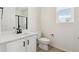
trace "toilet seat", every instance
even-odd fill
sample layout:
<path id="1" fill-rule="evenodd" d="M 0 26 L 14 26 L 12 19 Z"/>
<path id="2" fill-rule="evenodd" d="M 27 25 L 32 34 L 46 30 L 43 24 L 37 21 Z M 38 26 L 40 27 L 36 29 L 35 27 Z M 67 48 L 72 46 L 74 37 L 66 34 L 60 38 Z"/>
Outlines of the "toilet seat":
<path id="1" fill-rule="evenodd" d="M 44 44 L 49 44 L 50 40 L 46 38 L 42 38 L 38 39 L 39 41 L 40 42 Z"/>
<path id="2" fill-rule="evenodd" d="M 51 41 L 49 39 L 45 38 L 41 38 L 38 40 L 43 41 Z"/>

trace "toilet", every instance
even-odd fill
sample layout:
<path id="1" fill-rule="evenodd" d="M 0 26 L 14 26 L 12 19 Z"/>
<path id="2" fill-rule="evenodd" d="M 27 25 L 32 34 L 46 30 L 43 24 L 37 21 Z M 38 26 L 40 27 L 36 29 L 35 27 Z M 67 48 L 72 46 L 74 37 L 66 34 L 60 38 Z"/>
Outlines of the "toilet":
<path id="1" fill-rule="evenodd" d="M 48 50 L 48 45 L 50 42 L 51 41 L 47 38 L 43 37 L 41 37 L 41 34 L 37 36 L 40 37 L 38 39 L 39 47 L 44 50 Z"/>
<path id="2" fill-rule="evenodd" d="M 50 42 L 50 40 L 46 38 L 42 38 L 38 39 L 39 43 L 39 47 L 44 50 L 48 50 L 48 45 Z"/>

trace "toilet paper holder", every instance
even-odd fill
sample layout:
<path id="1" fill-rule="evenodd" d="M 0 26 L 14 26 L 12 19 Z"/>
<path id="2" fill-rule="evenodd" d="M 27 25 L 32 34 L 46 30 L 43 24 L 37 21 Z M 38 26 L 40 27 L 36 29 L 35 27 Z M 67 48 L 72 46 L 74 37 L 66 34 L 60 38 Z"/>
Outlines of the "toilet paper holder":
<path id="1" fill-rule="evenodd" d="M 52 34 L 49 35 L 54 36 L 53 32 Z"/>

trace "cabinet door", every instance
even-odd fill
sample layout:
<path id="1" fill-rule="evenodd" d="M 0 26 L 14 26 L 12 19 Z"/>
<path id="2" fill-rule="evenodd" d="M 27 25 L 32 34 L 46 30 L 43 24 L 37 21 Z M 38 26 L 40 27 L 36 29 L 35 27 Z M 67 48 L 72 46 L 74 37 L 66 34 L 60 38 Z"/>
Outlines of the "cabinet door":
<path id="1" fill-rule="evenodd" d="M 2 44 L 1 46 L 0 44 L 0 52 L 6 52 L 6 44 Z"/>
<path id="2" fill-rule="evenodd" d="M 7 52 L 25 52 L 25 46 L 24 48 L 25 45 L 24 40 L 16 40 L 18 41 L 11 42 L 7 44 Z"/>
<path id="3" fill-rule="evenodd" d="M 28 37 L 26 41 L 27 44 L 26 47 L 27 52 L 35 52 L 36 50 L 36 36 L 30 36 L 32 37 Z"/>

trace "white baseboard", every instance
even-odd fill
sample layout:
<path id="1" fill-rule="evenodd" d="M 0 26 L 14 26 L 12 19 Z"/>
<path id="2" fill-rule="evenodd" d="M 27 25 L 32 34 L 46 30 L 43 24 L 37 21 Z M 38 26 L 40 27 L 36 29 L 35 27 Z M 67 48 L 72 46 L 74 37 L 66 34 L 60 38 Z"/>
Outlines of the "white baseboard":
<path id="1" fill-rule="evenodd" d="M 53 45 L 50 44 L 50 46 L 54 47 L 67 52 L 72 52 L 74 51 L 70 51 L 60 47 Z"/>

